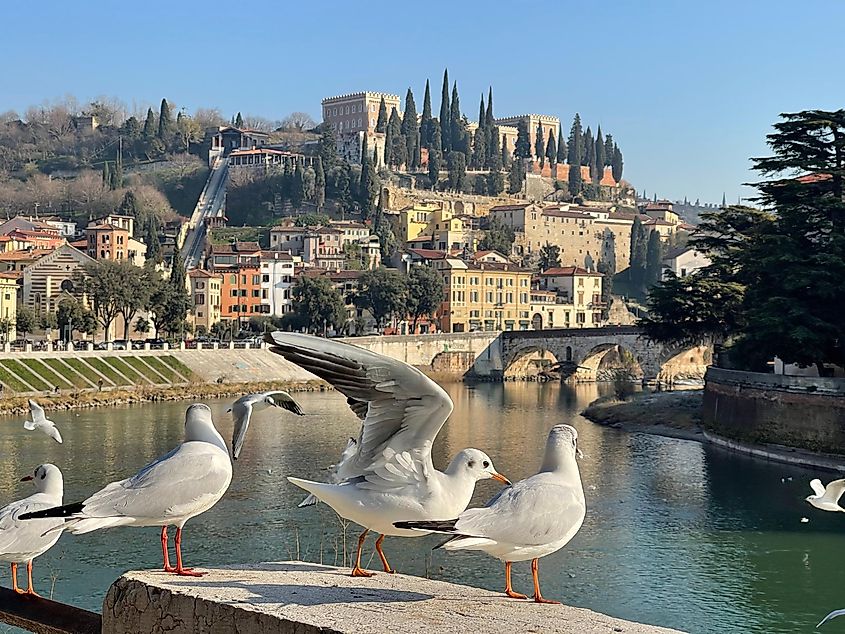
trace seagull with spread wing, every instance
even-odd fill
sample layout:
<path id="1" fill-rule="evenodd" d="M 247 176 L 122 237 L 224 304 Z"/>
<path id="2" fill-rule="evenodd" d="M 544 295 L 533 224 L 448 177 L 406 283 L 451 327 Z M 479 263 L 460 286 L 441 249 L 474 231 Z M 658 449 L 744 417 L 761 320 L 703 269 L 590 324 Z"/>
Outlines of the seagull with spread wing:
<path id="1" fill-rule="evenodd" d="M 64 522 L 60 519 L 45 519 L 31 522 L 21 521 L 21 515 L 61 505 L 63 496 L 63 477 L 59 468 L 51 464 L 44 464 L 37 467 L 32 475 L 24 476 L 21 481 L 32 482 L 38 491 L 28 497 L 10 504 L 0 510 L 0 560 L 11 564 L 13 591 L 23 594 L 37 595 L 33 588 L 32 576 L 33 560 L 48 551 L 58 541 L 62 530 L 53 531 L 57 527 L 61 527 Z M 28 586 L 26 592 L 18 588 L 17 581 L 17 565 L 26 563 L 27 568 Z"/>
<path id="2" fill-rule="evenodd" d="M 62 437 L 54 422 L 46 418 L 45 411 L 38 403 L 29 398 L 28 402 L 32 420 L 28 420 L 24 422 L 24 429 L 31 431 L 38 430 L 52 438 L 61 445 L 62 441 Z"/>
<path id="3" fill-rule="evenodd" d="M 199 576 L 203 574 L 183 566 L 181 547 L 182 530 L 187 521 L 212 508 L 227 491 L 232 477 L 232 465 L 225 442 L 214 426 L 210 408 L 203 404 L 193 404 L 186 411 L 185 440 L 173 450 L 143 468 L 131 477 L 108 485 L 82 502 L 21 514 L 20 519 L 66 518 L 54 531 L 66 530 L 74 534 L 82 534 L 101 529 L 120 526 L 161 526 L 161 540 L 165 572 L 171 572 L 183 576 Z M 167 528 L 170 524 L 176 526 L 176 566 L 172 567 L 169 562 Z"/>
<path id="4" fill-rule="evenodd" d="M 232 456 L 236 461 L 240 454 L 253 411 L 260 411 L 273 406 L 282 408 L 299 415 L 303 415 L 301 408 L 295 400 L 286 391 L 269 391 L 267 392 L 246 395 L 236 400 L 228 411 L 232 414 L 234 425 L 232 444 Z"/>
<path id="5" fill-rule="evenodd" d="M 534 600 L 539 603 L 559 603 L 542 597 L 539 582 L 538 560 L 563 548 L 579 530 L 585 517 L 586 507 L 582 484 L 576 458 L 578 454 L 576 430 L 572 426 L 560 424 L 552 428 L 548 436 L 544 459 L 538 473 L 504 489 L 484 507 L 466 510 L 454 519 L 443 522 L 419 521 L 398 521 L 396 527 L 423 529 L 451 535 L 450 539 L 440 545 L 447 550 L 479 550 L 499 559 L 505 563 L 505 592 L 510 598 L 526 599 L 525 595 L 514 592 L 511 585 L 511 566 L 513 562 L 531 560 L 534 589 Z"/>
<path id="6" fill-rule="evenodd" d="M 270 350 L 330 383 L 347 397 L 351 408 L 363 421 L 354 451 L 338 464 L 338 472 L 343 478 L 339 483 L 321 483 L 298 478 L 288 479 L 331 507 L 341 516 L 366 528 L 359 538 L 353 576 L 373 576 L 360 567 L 361 552 L 368 532 L 372 530 L 380 534 L 375 545 L 385 572 L 393 572 L 381 548 L 385 536 L 419 537 L 428 531 L 397 529 L 392 523 L 402 520 L 445 520 L 456 516 L 468 506 L 477 481 L 490 478 L 509 484 L 495 469 L 490 458 L 478 449 L 464 449 L 455 456 L 445 471 L 435 470 L 431 457 L 432 443 L 453 409 L 452 401 L 442 388 L 418 370 L 402 362 L 348 344 L 303 334 L 276 332 L 267 334 Z"/>
<path id="7" fill-rule="evenodd" d="M 805 499 L 809 504 L 821 510 L 835 512 L 845 512 L 845 508 L 839 505 L 839 501 L 845 491 L 845 479 L 839 479 L 831 482 L 825 487 L 819 479 L 813 479 L 809 484 L 815 494 L 809 496 Z"/>

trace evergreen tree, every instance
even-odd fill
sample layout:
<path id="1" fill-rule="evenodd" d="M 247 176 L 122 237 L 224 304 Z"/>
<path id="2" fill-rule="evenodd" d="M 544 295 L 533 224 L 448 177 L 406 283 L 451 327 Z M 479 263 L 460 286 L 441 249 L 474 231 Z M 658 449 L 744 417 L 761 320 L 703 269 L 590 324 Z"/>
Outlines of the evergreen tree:
<path id="1" fill-rule="evenodd" d="M 461 152 L 453 151 L 448 154 L 449 187 L 454 191 L 462 192 L 466 185 L 466 156 Z"/>
<path id="2" fill-rule="evenodd" d="M 239 129 L 243 129 L 244 127 L 244 123 L 243 118 L 240 111 L 239 111 L 236 116 L 234 120 L 234 127 L 238 128 Z"/>
<path id="3" fill-rule="evenodd" d="M 553 268 L 560 267 L 561 263 L 560 256 L 560 246 L 552 244 L 547 241 L 545 245 L 541 247 L 539 254 L 539 269 L 541 272 Z"/>
<path id="4" fill-rule="evenodd" d="M 428 160 L 428 174 L 432 190 L 436 190 L 442 163 L 442 152 L 440 142 L 441 138 L 439 121 L 433 118 L 432 123 L 431 134 L 432 144 L 429 149 Z"/>
<path id="5" fill-rule="evenodd" d="M 386 109 L 386 104 L 383 96 L 380 101 L 378 113 L 377 124 L 376 122 L 375 132 L 380 133 L 385 133 L 388 121 L 388 117 Z"/>
<path id="6" fill-rule="evenodd" d="M 612 136 L 613 135 L 608 134 L 605 138 L 605 145 L 604 152 L 605 166 L 611 166 L 613 159 L 614 142 Z"/>
<path id="7" fill-rule="evenodd" d="M 110 176 L 111 182 L 110 189 L 115 190 L 121 188 L 123 185 L 123 178 L 122 159 L 119 153 L 118 153 L 112 170 Z"/>
<path id="8" fill-rule="evenodd" d="M 520 120 L 518 124 L 518 134 L 514 150 L 514 157 L 518 159 L 526 159 L 531 157 L 530 137 L 527 124 L 524 120 Z"/>
<path id="9" fill-rule="evenodd" d="M 324 123 L 319 126 L 320 136 L 318 142 L 318 154 L 321 160 L 323 168 L 327 172 L 331 170 L 338 162 L 339 158 L 337 154 L 337 145 L 335 132 L 332 126 L 328 123 Z"/>
<path id="10" fill-rule="evenodd" d="M 487 128 L 486 112 L 484 99 L 483 92 L 480 99 L 479 115 L 478 118 L 478 128 L 483 130 Z"/>
<path id="11" fill-rule="evenodd" d="M 470 151 L 468 135 L 464 121 L 461 113 L 457 83 L 453 82 L 452 97 L 450 108 L 450 128 L 451 150 L 461 152 L 466 156 Z"/>
<path id="12" fill-rule="evenodd" d="M 487 150 L 488 154 L 486 161 L 488 168 L 492 158 L 495 155 L 499 155 L 499 132 L 497 126 L 495 126 L 495 120 L 493 112 L 493 102 L 492 87 L 489 87 L 487 106 L 485 114 L 485 128 L 487 136 Z"/>
<path id="13" fill-rule="evenodd" d="M 614 147 L 612 161 L 612 173 L 614 180 L 618 183 L 621 181 L 623 172 L 623 157 L 621 152 L 618 147 L 614 143 Z"/>
<path id="14" fill-rule="evenodd" d="M 385 162 L 397 169 L 408 163 L 407 150 L 407 146 L 401 130 L 401 120 L 395 108 L 393 108 L 388 123 L 386 141 L 385 139 L 386 146 L 389 150 L 389 161 L 386 157 Z"/>
<path id="15" fill-rule="evenodd" d="M 326 188 L 326 181 L 322 158 L 318 155 L 315 160 L 315 185 L 314 202 L 317 208 L 318 212 L 321 211 L 325 202 Z"/>
<path id="16" fill-rule="evenodd" d="M 479 127 L 474 134 L 473 147 L 473 151 L 471 165 L 476 170 L 482 169 L 485 167 L 487 152 L 485 131 Z"/>
<path id="17" fill-rule="evenodd" d="M 473 193 L 477 195 L 487 195 L 487 180 L 484 174 L 477 174 L 473 182 Z"/>
<path id="18" fill-rule="evenodd" d="M 508 147 L 506 135 L 502 135 L 501 142 L 501 154 L 502 168 L 506 170 L 510 169 L 512 161 L 512 153 Z"/>
<path id="19" fill-rule="evenodd" d="M 557 158 L 557 150 L 554 132 L 551 128 L 549 131 L 548 142 L 547 142 L 545 155 L 550 165 L 555 165 Z M 554 174 L 551 175 L 554 177 Z"/>
<path id="20" fill-rule="evenodd" d="M 155 262 L 157 263 L 161 261 L 161 247 L 159 237 L 160 228 L 157 218 L 153 216 L 147 223 L 145 230 L 145 236 L 144 240 L 146 244 L 146 260 Z M 180 259 L 177 253 L 176 259 Z"/>
<path id="21" fill-rule="evenodd" d="M 299 209 L 301 206 L 305 198 L 304 175 L 301 163 L 297 162 L 293 176 L 293 180 L 291 184 L 291 191 L 290 195 L 291 203 L 295 209 Z"/>
<path id="22" fill-rule="evenodd" d="M 535 134 L 535 156 L 539 161 L 542 169 L 545 162 L 545 152 L 544 133 L 542 123 L 539 123 Z"/>
<path id="23" fill-rule="evenodd" d="M 574 164 L 570 163 L 568 169 L 568 189 L 571 197 L 573 198 L 581 194 L 583 184 L 582 183 L 581 167 L 579 163 Z"/>
<path id="24" fill-rule="evenodd" d="M 649 235 L 647 242 L 645 276 L 645 287 L 647 289 L 660 281 L 662 269 L 663 246 L 658 231 L 652 230 Z"/>
<path id="25" fill-rule="evenodd" d="M 120 205 L 117 210 L 120 215 L 129 216 L 138 219 L 140 218 L 140 206 L 133 191 L 130 190 L 125 193 Z"/>
<path id="26" fill-rule="evenodd" d="M 112 185 L 113 181 L 112 180 L 111 173 L 108 161 L 104 161 L 103 165 L 102 178 L 103 188 L 113 189 Z"/>
<path id="27" fill-rule="evenodd" d="M 432 145 L 433 123 L 430 90 L 429 80 L 427 78 L 425 88 L 423 110 L 420 122 L 420 146 L 425 148 L 430 149 Z"/>
<path id="28" fill-rule="evenodd" d="M 449 94 L 449 87 L 448 68 L 444 71 L 439 120 L 441 128 L 441 152 L 447 153 L 452 150 L 451 129 L 451 118 Z"/>
<path id="29" fill-rule="evenodd" d="M 629 267 L 630 268 L 629 279 L 632 285 L 636 289 L 642 289 L 645 279 L 648 245 L 648 236 L 644 227 L 638 216 L 634 220 L 631 231 L 631 245 Z"/>
<path id="30" fill-rule="evenodd" d="M 149 140 L 156 136 L 156 124 L 155 115 L 150 107 L 148 110 L 143 128 L 142 134 L 143 138 Z"/>
<path id="31" fill-rule="evenodd" d="M 597 183 L 601 181 L 606 163 L 605 150 L 605 144 L 603 136 L 602 137 L 601 127 L 599 126 L 596 137 L 595 146 L 595 161 L 598 174 L 596 180 Z"/>
<path id="32" fill-rule="evenodd" d="M 402 120 L 401 127 L 401 132 L 405 140 L 408 170 L 416 170 L 419 166 L 420 156 L 418 120 L 413 94 L 410 88 L 408 88 L 405 100 L 405 109 Z"/>
<path id="33" fill-rule="evenodd" d="M 365 220 L 369 219 L 373 212 L 373 206 L 378 189 L 377 179 L 374 167 L 368 150 L 367 135 L 365 134 L 363 138 L 361 151 L 362 161 L 362 166 L 359 184 L 359 200 L 362 216 Z"/>
<path id="34" fill-rule="evenodd" d="M 525 168 L 523 159 L 519 158 L 515 158 L 512 162 L 508 178 L 508 192 L 511 194 L 517 194 L 521 192 L 525 178 Z"/>
<path id="35" fill-rule="evenodd" d="M 563 164 L 566 160 L 567 153 L 567 149 L 566 144 L 562 136 L 562 129 L 560 126 L 558 129 L 557 146 L 557 150 L 556 163 Z"/>
<path id="36" fill-rule="evenodd" d="M 568 144 L 567 162 L 571 165 L 581 166 L 584 152 L 580 115 L 576 113 L 570 132 Z M 573 181 L 570 175 L 570 183 Z M 580 182 L 580 173 L 579 180 Z"/>
<path id="37" fill-rule="evenodd" d="M 488 182 L 487 184 L 488 194 L 491 196 L 499 196 L 504 190 L 505 183 L 504 178 L 504 174 L 501 169 L 495 170 L 491 169 L 487 177 Z"/>
<path id="38" fill-rule="evenodd" d="M 590 127 L 588 126 L 586 131 L 583 136 L 582 141 L 583 149 L 581 165 L 584 166 L 590 166 L 595 154 L 595 148 L 594 141 Z M 591 179 L 592 177 L 592 171 L 591 173 Z"/>
<path id="39" fill-rule="evenodd" d="M 162 99 L 158 122 L 158 138 L 167 145 L 170 141 L 172 139 L 174 127 L 170 106 L 166 99 Z"/>

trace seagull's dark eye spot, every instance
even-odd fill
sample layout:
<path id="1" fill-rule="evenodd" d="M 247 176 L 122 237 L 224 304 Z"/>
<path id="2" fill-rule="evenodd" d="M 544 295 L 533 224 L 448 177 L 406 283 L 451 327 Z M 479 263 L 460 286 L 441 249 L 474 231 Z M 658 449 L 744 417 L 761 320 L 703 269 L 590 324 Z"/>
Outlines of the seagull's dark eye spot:
<path id="1" fill-rule="evenodd" d="M 42 480 L 45 479 L 46 475 L 46 472 L 43 472 L 40 477 Z"/>
<path id="2" fill-rule="evenodd" d="M 472 469 L 474 467 L 475 463 L 475 461 L 474 460 L 470 460 L 468 463 L 468 468 Z"/>
<path id="3" fill-rule="evenodd" d="M 483 466 L 486 470 L 487 467 L 488 469 L 490 465 L 489 461 L 485 461 L 487 460 L 483 461 Z"/>

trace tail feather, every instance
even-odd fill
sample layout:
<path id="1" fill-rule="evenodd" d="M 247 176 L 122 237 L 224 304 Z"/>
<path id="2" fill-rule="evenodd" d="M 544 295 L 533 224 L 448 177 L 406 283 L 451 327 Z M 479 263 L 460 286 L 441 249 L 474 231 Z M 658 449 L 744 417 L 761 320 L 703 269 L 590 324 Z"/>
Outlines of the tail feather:
<path id="1" fill-rule="evenodd" d="M 64 526 L 64 530 L 73 534 L 83 534 L 102 529 L 131 524 L 135 519 L 131 517 L 83 518 L 74 518 L 67 521 Z"/>
<path id="2" fill-rule="evenodd" d="M 48 509 L 27 513 L 20 515 L 18 519 L 24 520 L 50 518 L 68 517 L 82 512 L 84 505 L 83 501 L 62 506 L 55 507 Z"/>
<path id="3" fill-rule="evenodd" d="M 315 505 L 319 502 L 318 498 L 313 494 L 309 494 L 303 501 L 298 504 L 298 508 L 302 508 L 310 506 Z"/>

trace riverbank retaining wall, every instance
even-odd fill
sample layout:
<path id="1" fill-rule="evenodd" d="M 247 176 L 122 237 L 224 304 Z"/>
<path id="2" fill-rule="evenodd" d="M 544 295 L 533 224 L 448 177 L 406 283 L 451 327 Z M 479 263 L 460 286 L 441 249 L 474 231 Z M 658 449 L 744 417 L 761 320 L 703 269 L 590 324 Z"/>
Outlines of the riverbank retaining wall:
<path id="1" fill-rule="evenodd" d="M 777 444 L 819 452 L 839 454 L 845 453 L 845 379 L 790 376 L 740 371 L 709 367 L 706 374 L 702 413 L 702 424 L 706 429 L 724 437 L 745 442 Z"/>

